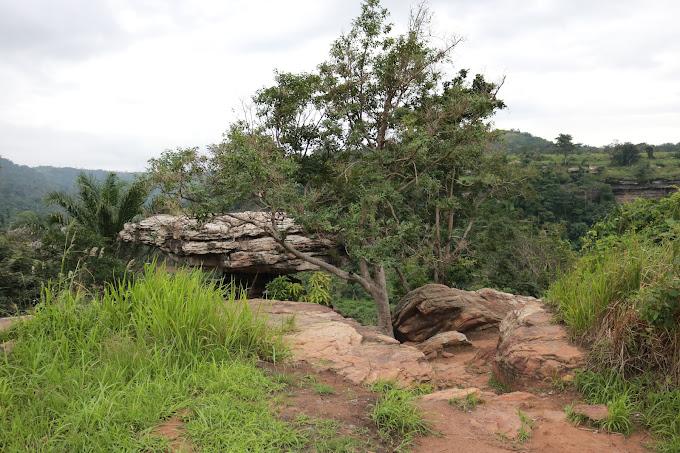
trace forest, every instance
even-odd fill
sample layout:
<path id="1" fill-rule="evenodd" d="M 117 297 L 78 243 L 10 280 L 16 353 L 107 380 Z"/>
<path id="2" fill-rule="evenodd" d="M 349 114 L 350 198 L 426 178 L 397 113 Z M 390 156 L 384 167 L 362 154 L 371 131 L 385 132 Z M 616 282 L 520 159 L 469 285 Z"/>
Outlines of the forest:
<path id="1" fill-rule="evenodd" d="M 285 349 L 277 335 L 238 303 L 245 295 L 219 273 L 182 269 L 169 274 L 154 251 L 121 243 L 117 238 L 124 225 L 157 214 L 188 215 L 203 223 L 220 214 L 242 220 L 243 211 L 262 211 L 264 220 L 256 224 L 286 252 L 317 267 L 319 272 L 280 276 L 268 282 L 265 297 L 322 304 L 392 337 L 396 305 L 411 291 L 430 283 L 471 291 L 487 288 L 544 299 L 573 342 L 588 351 L 587 363 L 567 385 L 589 403 L 607 405 L 610 417 L 596 429 L 627 434 L 639 429 L 651 433 L 653 448 L 665 452 L 680 451 L 680 247 L 680 194 L 619 203 L 612 187 L 621 183 L 680 182 L 680 144 L 618 143 L 600 147 L 578 143 L 567 131 L 549 139 L 493 127 L 494 115 L 505 107 L 500 83 L 451 66 L 449 57 L 460 41 L 432 42 L 427 32 L 431 19 L 424 9 L 415 9 L 405 34 L 394 34 L 387 12 L 377 0 L 367 0 L 349 30 L 332 43 L 328 57 L 309 73 L 275 72 L 273 84 L 252 94 L 251 114 L 229 125 L 222 141 L 203 148 L 164 150 L 139 174 L 21 166 L 0 158 L 0 316 L 34 315 L 23 328 L 0 332 L 0 340 L 17 342 L 13 353 L 0 358 L 0 409 L 0 449 L 19 451 L 36 447 L 44 436 L 50 437 L 49 451 L 84 450 L 95 441 L 103 450 L 162 451 L 167 446 L 149 430 L 159 416 L 180 408 L 206 415 L 186 422 L 193 441 L 207 451 L 303 451 L 312 444 L 320 451 L 364 451 L 362 446 L 323 450 L 332 437 L 318 425 L 282 422 L 266 410 L 266 397 L 284 386 L 253 365 L 254 361 L 275 361 Z M 409 408 L 418 391 L 380 387 L 374 415 L 380 435 L 400 448 L 427 431 L 418 420 L 395 430 L 380 417 L 403 422 L 387 404 Z M 281 216 L 290 216 L 312 237 L 333 238 L 347 256 L 337 264 L 307 255 L 275 227 Z M 215 424 L 252 424 L 256 429 L 216 437 Z M 106 408 L 96 383 L 109 386 L 114 401 Z M 90 401 L 91 419 L 77 412 L 80 399 Z M 199 396 L 187 404 L 180 395 L 183 385 Z M 241 407 L 242 415 L 226 414 L 225 406 Z M 254 381 L 249 388 L 238 387 L 245 375 Z M 213 308 L 226 297 L 228 310 Z M 31 391 L 45 399 L 33 405 Z M 163 305 L 177 298 L 177 307 Z M 87 382 L 82 391 L 73 382 Z"/>

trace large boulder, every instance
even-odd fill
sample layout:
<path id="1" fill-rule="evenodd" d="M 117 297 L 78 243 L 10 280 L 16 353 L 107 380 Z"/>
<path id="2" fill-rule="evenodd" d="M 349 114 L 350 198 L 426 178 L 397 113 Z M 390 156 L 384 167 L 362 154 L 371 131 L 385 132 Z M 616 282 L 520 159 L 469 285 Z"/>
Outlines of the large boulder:
<path id="1" fill-rule="evenodd" d="M 500 336 L 494 366 L 497 376 L 507 384 L 517 385 L 550 381 L 563 378 L 584 365 L 585 359 L 585 352 L 571 343 L 565 327 L 555 322 L 551 313 L 541 302 L 535 301 L 510 312 L 500 325 L 499 330 Z"/>
<path id="2" fill-rule="evenodd" d="M 476 291 L 468 291 L 452 288 L 439 284 L 428 284 L 406 294 L 396 308 L 393 323 L 396 335 L 400 340 L 418 342 L 424 341 L 440 332 L 453 331 L 463 332 L 497 326 L 500 322 L 510 311 L 536 299 L 531 297 L 514 295 L 490 289 L 483 289 Z"/>
<path id="3" fill-rule="evenodd" d="M 205 223 L 185 216 L 155 215 L 136 223 L 127 223 L 119 234 L 119 238 L 124 242 L 147 245 L 157 248 L 173 260 L 179 263 L 217 269 L 232 274 L 255 274 L 276 275 L 304 271 L 317 270 L 315 266 L 286 252 L 259 226 L 268 221 L 268 214 L 264 212 L 247 211 L 229 215 L 215 216 Z M 306 236 L 292 218 L 282 215 L 276 221 L 276 229 L 286 237 L 287 241 L 301 251 L 318 258 L 328 261 L 335 252 L 335 246 L 332 240 Z"/>

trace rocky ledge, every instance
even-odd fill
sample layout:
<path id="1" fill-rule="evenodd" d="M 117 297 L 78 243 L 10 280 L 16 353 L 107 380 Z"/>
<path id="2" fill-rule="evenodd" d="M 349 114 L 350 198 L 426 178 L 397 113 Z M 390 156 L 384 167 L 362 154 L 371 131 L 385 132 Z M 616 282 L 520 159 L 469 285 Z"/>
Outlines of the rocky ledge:
<path id="1" fill-rule="evenodd" d="M 353 320 L 345 318 L 327 307 L 308 303 L 273 301 L 253 298 L 250 302 L 255 311 L 267 314 L 269 322 L 273 327 L 290 326 L 289 332 L 284 335 L 284 341 L 290 347 L 294 361 L 307 363 L 319 370 L 330 370 L 342 376 L 352 383 L 359 384 L 372 383 L 379 380 L 392 380 L 405 384 L 433 380 L 433 369 L 421 351 L 414 347 L 401 344 L 393 338 L 381 334 L 372 328 L 363 326 Z"/>
<path id="2" fill-rule="evenodd" d="M 227 273 L 260 274 L 282 274 L 314 270 L 316 267 L 287 253 L 256 224 L 267 221 L 267 214 L 263 212 L 248 211 L 234 214 L 239 218 L 228 215 L 216 216 L 205 222 L 200 222 L 196 219 L 183 216 L 163 215 L 155 215 L 136 223 L 127 223 L 119 234 L 119 238 L 124 242 L 156 247 L 174 261 L 178 263 L 217 269 Z M 335 246 L 331 240 L 305 236 L 299 226 L 289 217 L 282 217 L 276 221 L 276 228 L 286 237 L 288 242 L 301 251 L 324 260 L 329 260 L 335 252 Z"/>

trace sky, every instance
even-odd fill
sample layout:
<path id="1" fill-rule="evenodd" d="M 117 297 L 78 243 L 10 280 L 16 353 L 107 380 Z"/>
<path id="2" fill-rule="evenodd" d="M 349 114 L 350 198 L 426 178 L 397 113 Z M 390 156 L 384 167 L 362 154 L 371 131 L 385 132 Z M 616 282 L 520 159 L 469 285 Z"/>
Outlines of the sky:
<path id="1" fill-rule="evenodd" d="M 273 71 L 310 71 L 326 57 L 331 41 L 348 28 L 361 7 L 359 0 L 0 0 L 0 155 L 21 164 L 67 166 L 141 172 L 148 160 L 166 149 L 218 143 L 230 122 L 239 117 L 239 109 L 256 90 L 273 82 Z M 428 3 L 433 15 L 433 31 L 440 37 L 456 36 L 464 39 L 453 54 L 453 64 L 496 81 L 506 78 L 499 96 L 509 105 L 493 119 L 495 127 L 517 129 L 550 139 L 563 132 L 572 134 L 575 141 L 597 146 L 619 141 L 659 143 L 680 141 L 680 0 L 432 0 Z M 383 0 L 397 29 L 406 25 L 412 1 Z"/>

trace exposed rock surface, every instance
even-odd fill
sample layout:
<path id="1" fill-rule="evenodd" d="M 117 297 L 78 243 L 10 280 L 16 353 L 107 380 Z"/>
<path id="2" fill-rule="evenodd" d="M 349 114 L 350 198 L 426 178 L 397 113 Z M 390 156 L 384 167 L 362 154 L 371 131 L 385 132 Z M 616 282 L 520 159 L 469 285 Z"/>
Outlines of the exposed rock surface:
<path id="1" fill-rule="evenodd" d="M 529 303 L 511 312 L 500 324 L 500 336 L 495 359 L 495 367 L 498 375 L 507 383 L 525 383 L 529 381 L 546 381 L 557 378 L 561 378 L 584 365 L 585 356 L 584 351 L 569 342 L 568 334 L 563 326 L 554 323 L 552 315 L 541 302 L 536 301 Z"/>
<path id="2" fill-rule="evenodd" d="M 572 406 L 573 413 L 583 416 L 590 420 L 594 422 L 600 422 L 604 420 L 609 416 L 609 412 L 607 406 L 603 404 L 577 404 Z"/>
<path id="3" fill-rule="evenodd" d="M 181 263 L 219 269 L 231 273 L 258 273 L 281 274 L 315 270 L 316 267 L 283 251 L 272 238 L 268 237 L 262 229 L 250 222 L 262 222 L 267 220 L 267 213 L 249 211 L 234 214 L 240 219 L 226 215 L 214 217 L 208 222 L 202 223 L 195 219 L 182 216 L 155 215 L 136 223 L 127 223 L 119 234 L 121 241 L 156 247 L 173 259 Z M 327 239 L 306 237 L 290 217 L 281 217 L 276 224 L 277 230 L 286 235 L 288 241 L 299 250 L 322 259 L 328 259 L 333 253 L 334 243 Z"/>
<path id="4" fill-rule="evenodd" d="M 457 331 L 448 331 L 437 334 L 423 342 L 416 344 L 416 347 L 422 351 L 427 357 L 434 356 L 444 352 L 450 352 L 462 346 L 471 346 L 470 342 L 464 334 Z"/>
<path id="5" fill-rule="evenodd" d="M 403 340 L 421 342 L 441 332 L 450 331 L 466 332 L 498 325 L 503 318 L 512 310 L 536 299 L 531 297 L 514 295 L 490 289 L 483 289 L 476 291 L 466 291 L 439 284 L 427 284 L 406 294 L 396 309 L 393 323 L 396 337 Z"/>
<path id="6" fill-rule="evenodd" d="M 355 321 L 347 319 L 325 306 L 299 302 L 270 301 L 261 299 L 253 299 L 249 301 L 256 311 L 263 312 L 269 315 L 269 322 L 274 326 L 285 325 L 292 316 L 293 330 L 284 335 L 284 341 L 290 346 L 294 361 L 306 362 L 318 370 L 330 370 L 357 384 L 370 383 L 380 380 L 394 380 L 405 384 L 431 380 L 434 372 L 422 352 L 414 347 L 402 344 L 390 337 L 381 334 L 371 328 L 362 326 Z"/>

